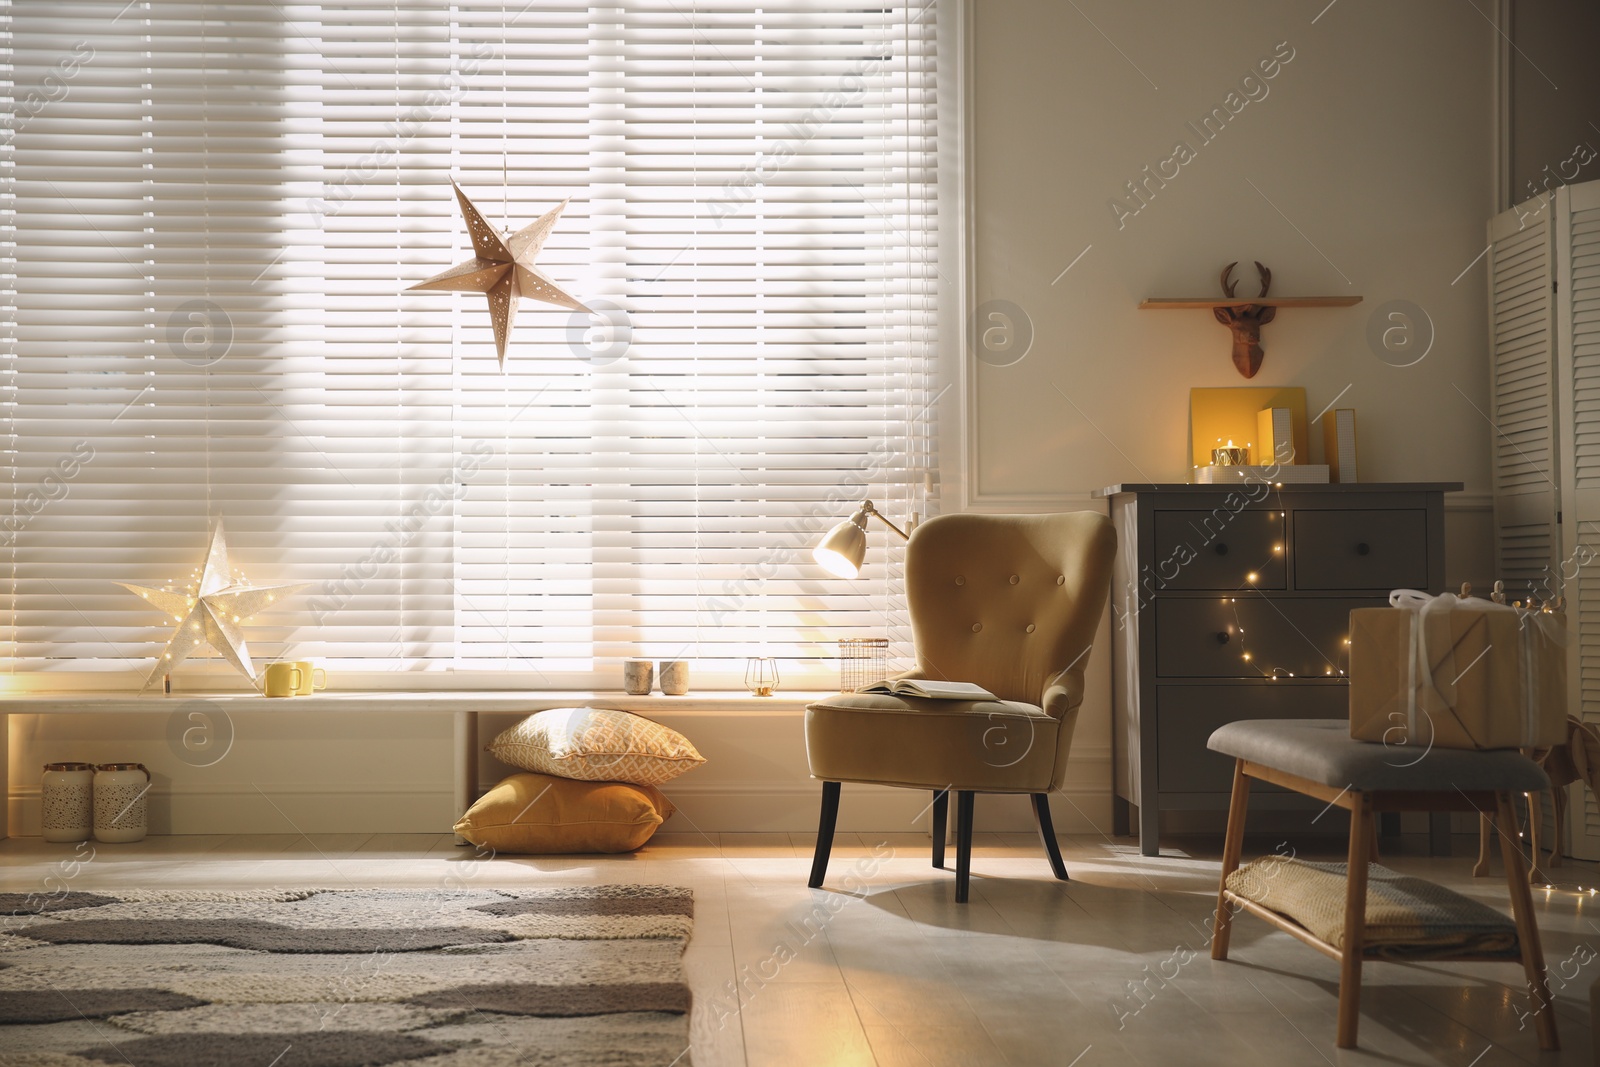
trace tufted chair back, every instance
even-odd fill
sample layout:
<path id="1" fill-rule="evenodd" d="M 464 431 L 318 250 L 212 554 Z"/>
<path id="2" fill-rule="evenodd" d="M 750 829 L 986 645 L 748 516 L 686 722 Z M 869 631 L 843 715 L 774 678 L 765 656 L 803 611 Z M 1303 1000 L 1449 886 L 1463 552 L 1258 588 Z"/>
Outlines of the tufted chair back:
<path id="1" fill-rule="evenodd" d="M 1050 515 L 944 515 L 929 520 L 914 530 L 906 553 L 907 592 L 918 663 L 917 676 L 976 682 L 1001 698 L 1039 705 L 1058 718 L 1077 709 L 1092 640 L 1107 602 L 1116 538 L 1110 519 L 1091 511 Z"/>

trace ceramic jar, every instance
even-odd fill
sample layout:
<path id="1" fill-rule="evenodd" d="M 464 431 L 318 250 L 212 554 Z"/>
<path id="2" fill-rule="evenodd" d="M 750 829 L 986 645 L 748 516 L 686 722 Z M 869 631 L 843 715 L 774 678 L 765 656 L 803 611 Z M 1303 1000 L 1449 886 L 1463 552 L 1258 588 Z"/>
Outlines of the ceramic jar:
<path id="1" fill-rule="evenodd" d="M 42 837 L 44 841 L 69 843 L 89 840 L 93 827 L 93 793 L 94 765 L 88 763 L 59 762 L 45 764 L 41 784 L 42 818 Z"/>
<path id="2" fill-rule="evenodd" d="M 650 660 L 631 659 L 625 661 L 623 667 L 623 691 L 631 695 L 647 695 L 651 692 L 654 682 L 654 663 Z"/>
<path id="3" fill-rule="evenodd" d="M 148 770 L 138 763 L 113 763 L 100 766 L 94 776 L 94 836 L 96 841 L 110 843 L 127 843 L 143 840 L 147 831 L 147 796 L 151 780 Z"/>
<path id="4" fill-rule="evenodd" d="M 662 693 L 671 696 L 681 696 L 687 694 L 689 687 L 689 663 L 684 660 L 668 660 L 659 663 L 659 682 Z"/>

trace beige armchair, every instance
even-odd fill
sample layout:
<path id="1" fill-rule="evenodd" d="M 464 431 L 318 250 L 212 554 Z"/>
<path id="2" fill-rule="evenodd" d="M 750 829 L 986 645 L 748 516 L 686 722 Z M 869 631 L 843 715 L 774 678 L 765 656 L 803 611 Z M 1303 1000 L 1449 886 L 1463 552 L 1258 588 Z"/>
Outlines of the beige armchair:
<path id="1" fill-rule="evenodd" d="M 1040 833 L 1056 878 L 1067 879 L 1049 814 L 1048 793 L 1062 784 L 1084 686 L 1084 671 L 1108 594 L 1116 538 L 1109 519 L 1095 512 L 1011 516 L 949 515 L 928 520 L 911 535 L 906 557 L 907 591 L 918 667 L 902 677 L 974 682 L 996 695 L 997 700 L 939 700 L 872 694 L 843 694 L 808 705 L 804 724 L 810 773 L 823 781 L 822 807 L 810 886 L 820 887 L 825 877 L 843 781 L 933 790 L 933 865 L 942 868 L 949 792 L 957 795 L 956 902 L 967 901 L 975 793 L 1030 793 Z"/>

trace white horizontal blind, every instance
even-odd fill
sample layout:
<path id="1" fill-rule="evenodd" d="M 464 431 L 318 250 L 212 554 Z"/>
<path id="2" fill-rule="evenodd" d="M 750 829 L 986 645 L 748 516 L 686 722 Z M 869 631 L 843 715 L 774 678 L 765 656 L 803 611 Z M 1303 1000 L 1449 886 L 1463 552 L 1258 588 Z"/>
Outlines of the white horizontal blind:
<path id="1" fill-rule="evenodd" d="M 198 564 L 210 521 L 225 518 L 234 559 L 255 580 L 313 583 L 249 629 L 257 659 L 288 653 L 371 669 L 511 669 L 557 685 L 610 675 L 621 656 L 692 657 L 736 671 L 748 654 L 782 657 L 787 670 L 832 655 L 835 637 L 904 632 L 898 549 L 876 532 L 867 570 L 853 583 L 827 577 L 809 562 L 809 544 L 864 496 L 896 518 L 919 508 L 932 440 L 936 192 L 934 8 L 788 0 L 761 6 L 715 0 L 615 0 L 611 3 L 351 2 L 340 5 L 16 0 L 2 5 L 11 121 L 3 146 L 4 378 L 10 522 L 3 557 L 11 670 L 147 670 L 169 630 L 115 580 L 159 585 Z M 570 196 L 539 266 L 608 322 L 524 301 L 501 374 L 482 296 L 404 290 L 472 253 L 448 182 L 453 176 L 495 225 L 517 229 Z"/>

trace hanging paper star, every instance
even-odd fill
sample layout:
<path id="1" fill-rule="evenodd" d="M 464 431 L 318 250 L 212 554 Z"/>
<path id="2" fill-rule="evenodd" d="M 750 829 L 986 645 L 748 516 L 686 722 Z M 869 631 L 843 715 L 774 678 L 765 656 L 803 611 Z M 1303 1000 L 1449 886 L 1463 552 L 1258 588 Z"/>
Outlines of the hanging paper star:
<path id="1" fill-rule="evenodd" d="M 254 683 L 255 675 L 240 624 L 278 599 L 311 583 L 287 583 L 254 587 L 232 572 L 227 555 L 222 521 L 217 520 L 204 566 L 184 589 L 169 587 L 158 589 L 117 582 L 172 617 L 177 626 L 164 651 L 146 681 L 146 689 L 203 644 L 209 644 Z"/>
<path id="2" fill-rule="evenodd" d="M 476 251 L 475 257 L 413 286 L 409 289 L 484 292 L 488 299 L 499 362 L 503 370 L 507 343 L 520 297 L 594 314 L 589 308 L 566 292 L 534 265 L 535 259 L 568 200 L 513 235 L 501 236 L 474 206 L 457 184 L 452 183 Z"/>

